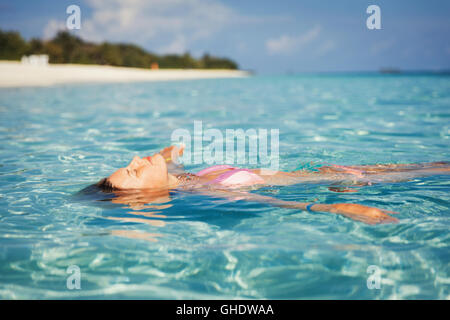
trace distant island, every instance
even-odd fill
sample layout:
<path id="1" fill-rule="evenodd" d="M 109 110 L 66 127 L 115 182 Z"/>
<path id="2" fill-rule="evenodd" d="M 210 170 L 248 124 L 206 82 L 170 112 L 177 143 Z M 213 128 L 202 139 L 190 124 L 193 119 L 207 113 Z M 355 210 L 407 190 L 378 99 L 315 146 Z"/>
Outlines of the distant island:
<path id="1" fill-rule="evenodd" d="M 62 64 L 90 64 L 140 68 L 187 69 L 227 69 L 234 70 L 238 69 L 237 63 L 227 58 L 214 57 L 206 53 L 199 59 L 194 58 L 187 52 L 182 55 L 171 54 L 163 55 L 159 55 L 149 52 L 138 46 L 132 44 L 114 43 L 105 42 L 101 43 L 94 43 L 85 41 L 67 32 L 63 31 L 59 32 L 53 39 L 46 41 L 34 38 L 29 41 L 24 40 L 19 32 L 11 31 L 4 31 L 0 30 L 0 60 L 20 60 L 24 56 L 44 54 L 49 56 L 49 63 Z"/>
<path id="2" fill-rule="evenodd" d="M 403 72 L 400 69 L 392 67 L 384 67 L 379 69 L 379 72 L 383 74 L 399 74 Z"/>

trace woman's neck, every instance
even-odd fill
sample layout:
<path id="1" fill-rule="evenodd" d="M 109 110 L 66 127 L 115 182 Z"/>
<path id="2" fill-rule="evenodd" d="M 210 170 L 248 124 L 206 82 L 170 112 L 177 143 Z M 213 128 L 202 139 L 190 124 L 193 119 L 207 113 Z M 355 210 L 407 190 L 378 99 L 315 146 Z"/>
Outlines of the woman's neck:
<path id="1" fill-rule="evenodd" d="M 179 179 L 175 176 L 169 173 L 168 174 L 168 187 L 171 188 L 175 188 L 180 185 L 180 183 Z"/>

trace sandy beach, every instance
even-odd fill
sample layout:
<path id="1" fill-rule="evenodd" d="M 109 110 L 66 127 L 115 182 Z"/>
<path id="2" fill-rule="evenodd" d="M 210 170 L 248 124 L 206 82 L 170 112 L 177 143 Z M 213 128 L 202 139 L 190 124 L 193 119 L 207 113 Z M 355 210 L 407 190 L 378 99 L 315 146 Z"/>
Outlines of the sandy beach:
<path id="1" fill-rule="evenodd" d="M 130 82 L 160 81 L 201 79 L 214 78 L 227 78 L 244 77 L 249 75 L 247 71 L 231 70 L 218 70 L 178 69 L 170 69 L 156 70 L 133 68 L 94 65 L 50 64 L 47 66 L 38 66 L 24 65 L 19 62 L 7 61 L 2 61 L 0 64 L 0 87 L 50 86 L 53 85 L 75 83 L 107 83 Z"/>

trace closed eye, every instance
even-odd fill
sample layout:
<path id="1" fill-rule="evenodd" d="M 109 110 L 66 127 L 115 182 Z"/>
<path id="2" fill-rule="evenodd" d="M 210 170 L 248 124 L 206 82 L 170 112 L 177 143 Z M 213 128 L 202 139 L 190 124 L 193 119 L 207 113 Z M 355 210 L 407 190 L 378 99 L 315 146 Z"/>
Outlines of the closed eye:
<path id="1" fill-rule="evenodd" d="M 128 176 L 135 177 L 136 177 L 137 173 L 137 170 L 135 169 L 127 169 L 129 168 L 126 169 Z"/>

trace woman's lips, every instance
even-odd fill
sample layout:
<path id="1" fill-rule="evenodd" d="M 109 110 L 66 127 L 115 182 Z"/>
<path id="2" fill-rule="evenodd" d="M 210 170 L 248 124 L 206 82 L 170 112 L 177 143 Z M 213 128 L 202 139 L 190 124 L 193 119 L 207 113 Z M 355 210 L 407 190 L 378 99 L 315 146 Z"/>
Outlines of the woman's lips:
<path id="1" fill-rule="evenodd" d="M 152 164 L 151 157 L 152 156 L 150 156 L 142 158 L 145 159 L 149 161 L 150 163 L 151 164 Z"/>

